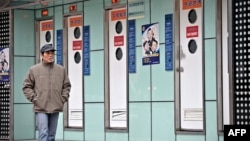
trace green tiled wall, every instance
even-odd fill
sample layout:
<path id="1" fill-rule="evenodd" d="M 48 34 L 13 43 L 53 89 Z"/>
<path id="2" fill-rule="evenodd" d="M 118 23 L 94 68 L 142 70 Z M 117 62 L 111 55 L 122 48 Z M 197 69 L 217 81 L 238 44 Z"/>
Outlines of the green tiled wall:
<path id="1" fill-rule="evenodd" d="M 57 139 L 80 141 L 84 140 L 89 141 L 180 141 L 223 141 L 223 136 L 218 136 L 217 129 L 216 84 L 216 50 L 216 28 L 215 24 L 216 6 L 216 0 L 204 0 L 204 28 L 205 78 L 205 127 L 206 133 L 192 134 L 183 134 L 175 131 L 175 111 L 174 70 L 170 71 L 165 71 L 165 14 L 173 14 L 174 19 L 174 0 L 161 0 L 154 2 L 151 0 L 144 0 L 145 4 L 145 9 L 144 18 L 136 19 L 136 27 L 135 31 L 136 45 L 136 73 L 129 74 L 128 103 L 128 130 L 122 132 L 105 130 L 105 97 L 104 86 L 105 82 L 104 78 L 105 54 L 104 35 L 105 23 L 104 19 L 105 6 L 110 5 L 110 1 L 93 0 L 78 4 L 78 12 L 83 10 L 84 22 L 84 26 L 90 25 L 90 76 L 84 76 L 84 110 L 83 114 L 84 126 L 83 131 L 64 129 L 63 124 L 63 115 L 60 113 Z M 25 99 L 21 90 L 23 79 L 29 67 L 35 63 L 35 17 L 40 18 L 40 11 L 24 10 L 15 10 L 14 59 L 14 123 L 15 139 L 32 139 L 37 138 L 37 133 L 35 132 L 34 115 L 32 111 L 32 104 Z M 159 22 L 160 28 L 159 32 L 161 53 L 160 58 L 160 64 L 143 66 L 142 64 L 141 31 L 141 26 L 146 24 Z M 68 14 L 68 5 L 49 8 L 50 16 L 53 16 L 55 23 L 55 30 L 59 30 L 63 28 L 63 18 L 64 14 Z M 27 130 L 22 130 L 23 127 L 27 127 Z M 19 28 L 21 22 L 23 26 Z M 120 3 L 126 3 L 125 0 Z M 54 35 L 56 38 L 56 31 Z"/>

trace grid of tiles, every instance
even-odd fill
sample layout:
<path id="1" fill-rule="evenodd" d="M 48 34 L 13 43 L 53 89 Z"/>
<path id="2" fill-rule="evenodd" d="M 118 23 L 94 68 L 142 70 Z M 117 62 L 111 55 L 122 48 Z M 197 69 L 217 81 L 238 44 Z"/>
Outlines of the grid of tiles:
<path id="1" fill-rule="evenodd" d="M 4 80 L 4 77 L 6 77 L 6 74 L 2 74 L 2 70 L 1 69 L 0 80 L 0 140 L 4 140 L 9 139 L 10 123 L 10 96 L 9 81 Z M 10 31 L 9 12 L 0 12 L 0 50 L 4 50 L 4 49 L 9 47 L 10 43 Z M 1 61 L 3 56 L 3 58 L 4 58 L 6 54 L 2 53 L 1 54 Z M 1 63 L 0 65 L 2 65 Z"/>
<path id="2" fill-rule="evenodd" d="M 233 24 L 232 28 L 233 32 L 233 56 L 234 62 L 233 61 L 234 68 L 233 66 L 234 72 L 234 114 L 235 124 L 238 125 L 250 125 L 250 25 L 250 1 L 240 0 L 234 0 L 232 6 L 233 4 Z"/>

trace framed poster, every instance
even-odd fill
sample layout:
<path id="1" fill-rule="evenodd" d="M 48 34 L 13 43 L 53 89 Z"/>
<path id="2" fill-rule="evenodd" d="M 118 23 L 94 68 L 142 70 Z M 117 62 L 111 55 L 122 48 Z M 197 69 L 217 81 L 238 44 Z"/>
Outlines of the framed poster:
<path id="1" fill-rule="evenodd" d="M 142 63 L 143 65 L 158 64 L 160 63 L 160 54 L 159 37 L 159 23 L 155 23 L 151 24 L 143 25 L 142 28 Z"/>

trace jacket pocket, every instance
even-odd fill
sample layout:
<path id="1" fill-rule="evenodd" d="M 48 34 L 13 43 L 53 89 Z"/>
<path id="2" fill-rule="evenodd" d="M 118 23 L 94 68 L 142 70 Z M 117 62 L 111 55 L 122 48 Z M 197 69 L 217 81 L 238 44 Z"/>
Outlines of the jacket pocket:
<path id="1" fill-rule="evenodd" d="M 51 99 L 52 100 L 51 103 L 53 106 L 52 110 L 53 109 L 56 111 L 62 111 L 63 109 L 63 104 L 62 95 L 61 95 L 59 90 L 56 90 L 52 92 Z"/>

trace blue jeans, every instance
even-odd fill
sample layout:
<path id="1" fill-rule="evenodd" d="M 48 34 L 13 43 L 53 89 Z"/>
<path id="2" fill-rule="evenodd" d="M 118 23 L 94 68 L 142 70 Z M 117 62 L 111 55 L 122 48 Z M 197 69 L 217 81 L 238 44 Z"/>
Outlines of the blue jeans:
<path id="1" fill-rule="evenodd" d="M 36 119 L 36 124 L 38 129 L 39 135 L 39 141 L 55 141 L 55 137 L 56 133 L 58 120 L 59 114 L 59 112 L 55 113 L 35 113 Z"/>

